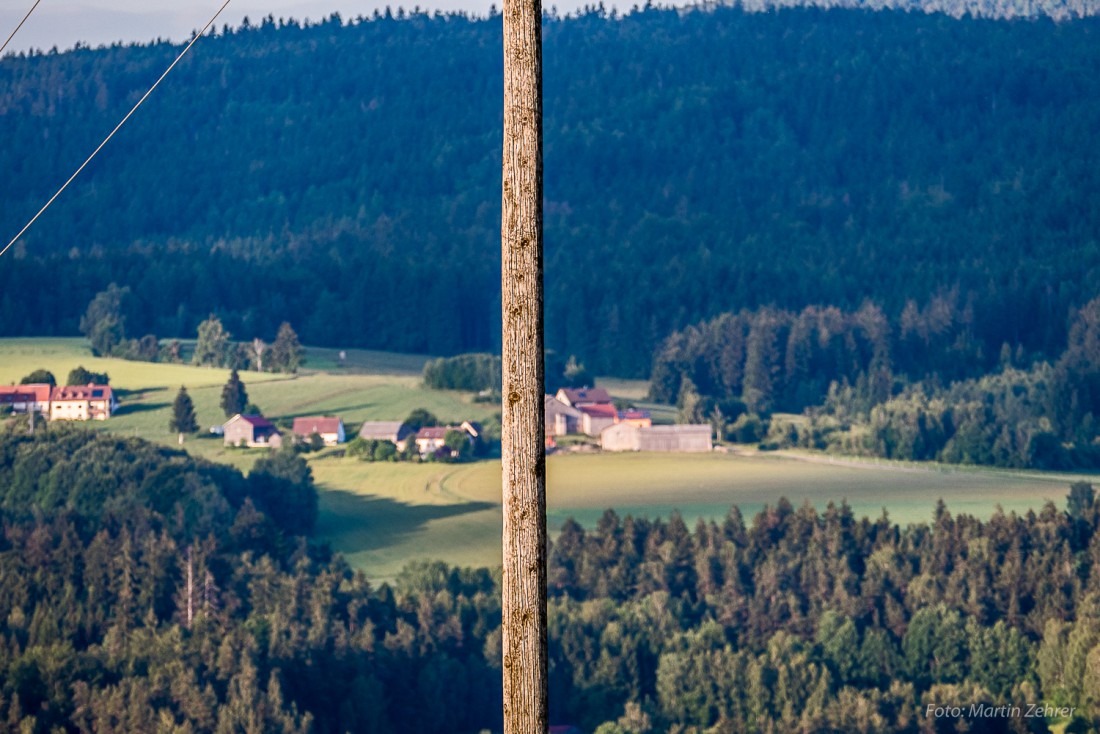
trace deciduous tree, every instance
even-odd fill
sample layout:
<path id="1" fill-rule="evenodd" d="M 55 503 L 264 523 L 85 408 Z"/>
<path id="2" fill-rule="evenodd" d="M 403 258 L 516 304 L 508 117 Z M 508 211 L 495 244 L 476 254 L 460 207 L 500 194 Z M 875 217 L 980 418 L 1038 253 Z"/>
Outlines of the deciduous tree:
<path id="1" fill-rule="evenodd" d="M 280 327 L 275 341 L 268 350 L 270 369 L 286 373 L 296 373 L 303 361 L 304 350 L 299 341 L 296 333 L 288 322 L 283 322 Z"/>
<path id="2" fill-rule="evenodd" d="M 221 321 L 212 313 L 206 320 L 199 325 L 197 342 L 192 359 L 192 364 L 206 366 L 221 366 L 225 361 L 230 342 L 230 333 L 224 329 Z"/>
<path id="3" fill-rule="evenodd" d="M 123 301 L 130 293 L 129 287 L 121 288 L 112 282 L 106 290 L 99 292 L 91 302 L 80 322 L 80 330 L 91 343 L 93 353 L 99 356 L 110 356 L 125 340 L 125 318 L 123 314 Z"/>
<path id="4" fill-rule="evenodd" d="M 56 379 L 52 373 L 45 369 L 37 369 L 21 379 L 20 384 L 26 385 L 29 384 L 49 384 L 51 387 L 56 386 Z M 81 384 L 79 383 L 68 383 L 71 384 Z"/>

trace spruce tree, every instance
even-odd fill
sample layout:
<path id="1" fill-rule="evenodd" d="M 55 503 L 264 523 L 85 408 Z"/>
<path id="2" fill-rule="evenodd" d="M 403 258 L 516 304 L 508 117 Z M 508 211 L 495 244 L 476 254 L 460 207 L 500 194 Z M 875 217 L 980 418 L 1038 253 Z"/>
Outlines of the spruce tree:
<path id="1" fill-rule="evenodd" d="M 234 369 L 231 373 L 229 380 L 223 388 L 220 405 L 226 417 L 228 418 L 240 413 L 245 412 L 245 408 L 248 404 L 248 396 L 244 385 L 240 379 L 238 371 Z"/>
<path id="2" fill-rule="evenodd" d="M 181 386 L 173 405 L 172 415 L 168 430 L 179 433 L 179 443 L 183 443 L 184 433 L 194 433 L 199 429 L 192 401 L 185 388 Z"/>

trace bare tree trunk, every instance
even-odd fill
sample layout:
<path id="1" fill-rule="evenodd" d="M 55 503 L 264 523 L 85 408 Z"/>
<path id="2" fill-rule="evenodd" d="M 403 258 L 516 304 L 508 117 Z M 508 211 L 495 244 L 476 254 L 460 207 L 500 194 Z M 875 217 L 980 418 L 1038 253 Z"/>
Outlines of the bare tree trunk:
<path id="1" fill-rule="evenodd" d="M 505 734 L 544 734 L 548 731 L 547 653 L 545 459 L 543 333 L 542 121 L 541 0 L 505 0 L 503 16 L 504 78 L 502 237 L 503 394 L 502 439 L 504 515 L 503 554 L 503 706 Z"/>
<path id="2" fill-rule="evenodd" d="M 187 583 L 186 614 L 186 626 L 189 631 L 192 627 L 194 615 L 193 594 L 194 589 L 193 570 L 193 549 L 189 547 L 187 553 Z"/>

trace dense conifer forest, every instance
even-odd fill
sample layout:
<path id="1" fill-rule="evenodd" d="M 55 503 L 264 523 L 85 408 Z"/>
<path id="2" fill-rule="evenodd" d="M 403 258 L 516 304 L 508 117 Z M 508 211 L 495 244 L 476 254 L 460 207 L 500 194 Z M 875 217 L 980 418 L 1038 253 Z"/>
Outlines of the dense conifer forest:
<path id="1" fill-rule="evenodd" d="M 547 345 L 599 374 L 648 376 L 656 347 L 673 331 L 721 314 L 769 307 L 796 313 L 810 305 L 856 313 L 869 301 L 897 324 L 911 301 L 920 309 L 945 298 L 971 320 L 967 334 L 987 364 L 1008 348 L 1054 359 L 1066 343 L 1070 313 L 1100 292 L 1100 145 L 1100 46 L 1094 17 L 1058 23 L 1044 17 L 1003 21 L 913 12 L 793 8 L 756 13 L 721 7 L 687 12 L 649 7 L 622 17 L 595 10 L 571 18 L 548 17 L 545 27 Z M 269 18 L 204 40 L 116 139 L 7 257 L 0 271 L 0 327 L 5 335 L 76 334 L 85 306 L 112 281 L 133 291 L 126 329 L 133 336 L 188 337 L 213 311 L 233 334 L 272 340 L 281 321 L 292 320 L 304 343 L 450 354 L 494 350 L 498 336 L 499 169 L 501 70 L 500 19 L 398 14 L 347 23 L 336 18 L 308 27 Z M 178 47 L 159 43 L 6 57 L 0 65 L 0 111 L 6 143 L 0 151 L 0 213 L 9 233 L 17 231 L 167 65 Z"/>
<path id="2" fill-rule="evenodd" d="M 1051 469 L 1100 467 L 1100 297 L 1090 301 L 1073 315 L 1066 344 L 1048 361 L 1005 342 L 997 354 L 988 356 L 974 334 L 973 313 L 952 298 L 937 298 L 921 309 L 911 301 L 892 325 L 879 308 L 867 304 L 856 313 L 812 306 L 796 313 L 768 308 L 725 315 L 678 331 L 663 342 L 655 359 L 650 395 L 657 400 L 677 403 L 683 422 L 710 422 L 727 438 L 737 441 L 764 441 L 765 447 L 797 446 L 889 458 Z M 794 423 L 760 420 L 777 411 L 803 412 L 808 420 Z"/>
<path id="3" fill-rule="evenodd" d="M 13 420 L 0 430 L 0 722 L 5 730 L 25 732 L 314 732 L 471 733 L 500 730 L 500 588 L 496 572 L 422 563 L 408 567 L 393 584 L 376 585 L 306 538 L 315 496 L 308 468 L 294 453 L 277 453 L 261 462 L 249 476 L 144 442 L 52 425 L 29 436 L 25 421 Z M 1075 709 L 1071 731 L 1094 731 L 1100 720 L 1100 504 L 1089 484 L 1071 488 L 1066 512 L 1049 505 L 1025 516 L 996 512 L 988 522 L 953 514 L 941 503 L 931 523 L 899 528 L 887 518 L 858 518 L 845 506 L 795 508 L 783 500 L 750 519 L 733 507 L 725 520 L 688 526 L 680 517 L 644 521 L 607 512 L 594 529 L 567 522 L 550 551 L 551 718 L 605 734 L 736 732 L 867 732 L 1047 732 L 1042 715 L 976 716 L 970 707 L 1042 704 Z M 929 703 L 964 707 L 964 718 L 927 716 Z"/>

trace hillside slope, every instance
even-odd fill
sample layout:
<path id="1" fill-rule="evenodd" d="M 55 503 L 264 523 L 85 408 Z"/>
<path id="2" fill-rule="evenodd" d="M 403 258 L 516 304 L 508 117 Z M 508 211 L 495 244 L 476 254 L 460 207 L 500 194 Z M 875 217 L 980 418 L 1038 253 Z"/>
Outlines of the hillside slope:
<path id="1" fill-rule="evenodd" d="M 885 11 L 792 9 L 756 14 L 724 7 L 707 13 L 650 9 L 621 18 L 596 13 L 546 22 L 547 346 L 579 356 L 597 374 L 647 375 L 655 345 L 672 330 L 719 313 L 768 304 L 793 309 L 816 303 L 853 309 L 869 298 L 894 319 L 911 299 L 920 304 L 953 289 L 974 314 L 974 334 L 994 355 L 1004 341 L 1042 352 L 1064 345 L 1067 312 L 1098 293 L 1100 212 L 1100 49 L 1097 21 L 996 21 Z M 208 38 L 0 266 L 0 334 L 74 334 L 84 305 L 111 280 L 134 289 L 128 332 L 185 335 L 213 310 L 240 338 L 269 337 L 289 317 L 308 343 L 442 354 L 495 347 L 498 331 L 499 162 L 501 79 L 499 18 L 417 17 L 305 26 L 266 23 Z M 7 58 L 0 65 L 0 120 L 7 143 L 0 151 L 0 222 L 16 232 L 169 62 L 178 48 L 157 44 Z"/>

